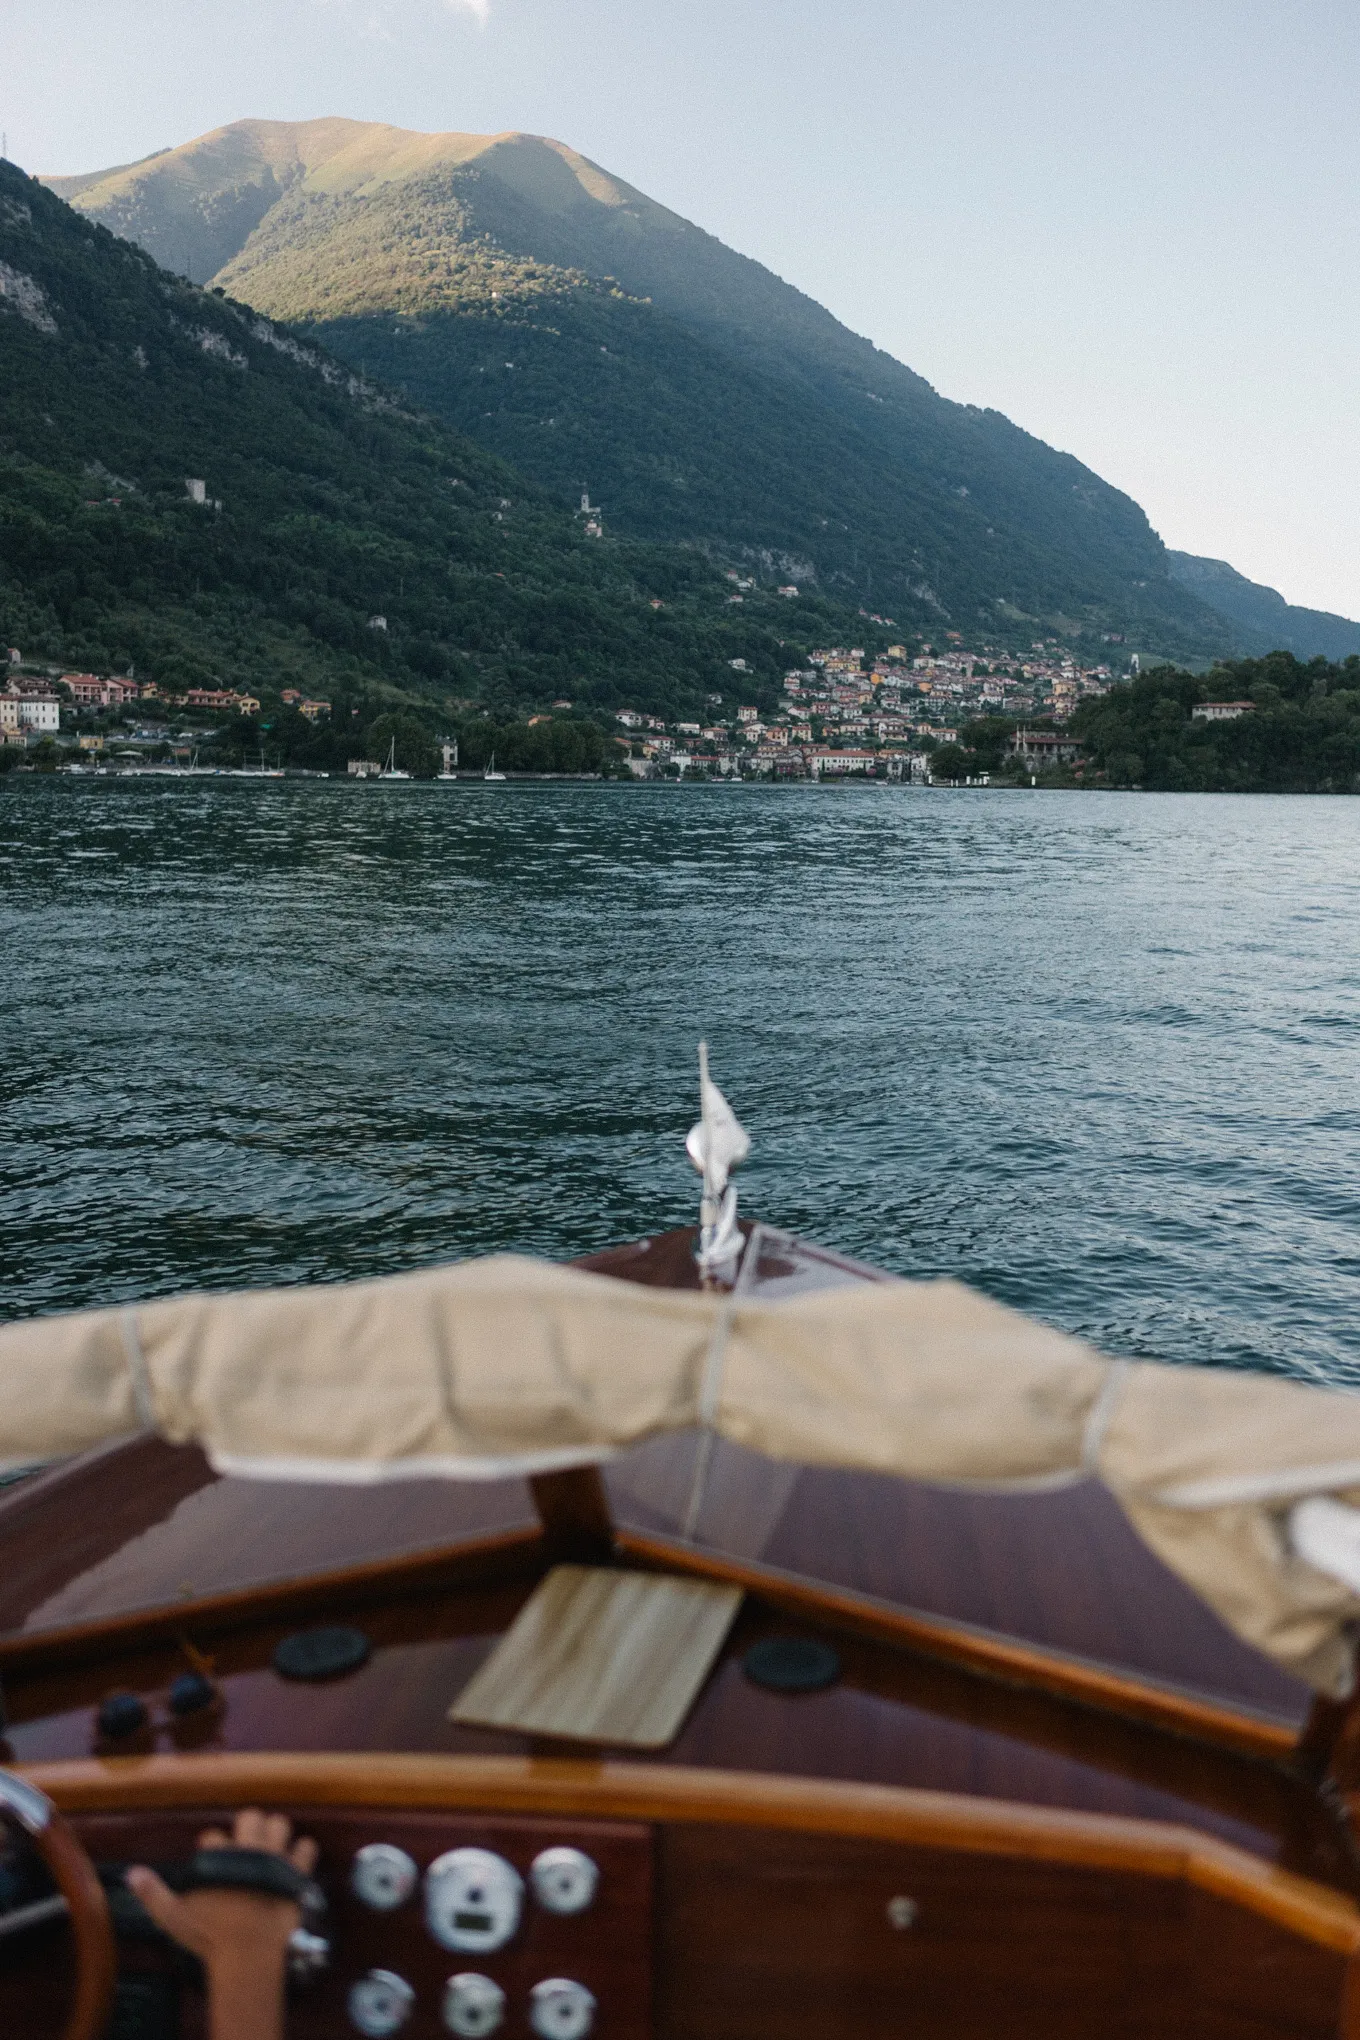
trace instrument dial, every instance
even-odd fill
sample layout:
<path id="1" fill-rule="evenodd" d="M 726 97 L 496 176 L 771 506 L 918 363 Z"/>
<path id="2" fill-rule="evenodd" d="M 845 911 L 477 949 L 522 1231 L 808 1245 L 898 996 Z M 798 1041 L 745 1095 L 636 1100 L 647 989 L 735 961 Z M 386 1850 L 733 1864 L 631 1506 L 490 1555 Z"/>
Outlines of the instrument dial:
<path id="1" fill-rule="evenodd" d="M 529 1871 L 535 1898 L 544 1909 L 557 1915 L 573 1915 L 587 1910 L 594 1899 L 599 1879 L 598 1867 L 589 1856 L 575 1847 L 559 1846 L 543 1850 L 535 1858 Z"/>
<path id="2" fill-rule="evenodd" d="M 448 2030 L 469 2040 L 493 2033 L 503 2022 L 506 1995 L 491 1978 L 475 1972 L 464 1972 L 448 1978 L 443 2005 L 443 2021 Z"/>
<path id="3" fill-rule="evenodd" d="M 591 1992 L 578 1982 L 564 1978 L 550 1978 L 537 1983 L 530 1992 L 530 2025 L 540 2040 L 581 2040 L 592 2030 L 597 2003 Z"/>
<path id="4" fill-rule="evenodd" d="M 519 1925 L 523 1901 L 523 1882 L 511 1864 L 500 1856 L 481 1848 L 465 1847 L 444 1853 L 430 1866 L 425 1879 L 425 1917 L 430 1934 L 444 1949 L 484 1955 L 502 1947 L 513 1937 Z"/>
<path id="5" fill-rule="evenodd" d="M 383 1912 L 394 1910 L 406 1902 L 415 1890 L 419 1877 L 417 1865 L 403 1849 L 387 1843 L 377 1842 L 362 1846 L 356 1853 L 351 1866 L 350 1883 L 354 1895 L 370 1909 Z"/>
<path id="6" fill-rule="evenodd" d="M 396 2033 L 408 2022 L 415 2004 L 415 1993 L 410 1984 L 396 1972 L 374 1968 L 350 1988 L 347 2004 L 350 2021 L 357 2031 L 371 2040 L 381 2040 Z"/>

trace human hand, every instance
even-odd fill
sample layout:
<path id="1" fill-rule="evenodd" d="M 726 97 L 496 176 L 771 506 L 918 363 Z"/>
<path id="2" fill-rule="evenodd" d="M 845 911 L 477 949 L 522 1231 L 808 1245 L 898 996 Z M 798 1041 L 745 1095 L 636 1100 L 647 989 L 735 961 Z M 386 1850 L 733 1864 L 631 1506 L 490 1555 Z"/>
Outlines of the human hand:
<path id="1" fill-rule="evenodd" d="M 147 1866 L 132 1866 L 124 1880 L 159 1927 L 202 1960 L 208 1979 L 211 2040 L 277 2040 L 282 2033 L 285 1960 L 289 1939 L 301 1920 L 294 1901 L 243 1890 L 201 1889 L 178 1896 Z M 308 1837 L 290 1843 L 291 1827 L 286 1817 L 251 1808 L 237 1814 L 231 1835 L 212 1827 L 198 1837 L 199 1849 L 241 1848 L 277 1854 L 306 1876 L 315 1866 L 318 1846 Z"/>

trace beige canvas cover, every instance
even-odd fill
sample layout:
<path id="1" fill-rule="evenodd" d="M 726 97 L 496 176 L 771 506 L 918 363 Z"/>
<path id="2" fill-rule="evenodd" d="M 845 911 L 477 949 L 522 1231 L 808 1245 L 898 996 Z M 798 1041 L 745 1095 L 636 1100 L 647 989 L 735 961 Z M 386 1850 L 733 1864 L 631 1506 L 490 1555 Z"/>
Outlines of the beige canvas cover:
<path id="1" fill-rule="evenodd" d="M 199 1441 L 222 1472 L 362 1482 L 433 1474 L 473 1478 L 592 1462 L 661 1433 L 707 1423 L 732 1441 L 781 1459 L 984 1487 L 1048 1487 L 1095 1474 L 1113 1491 L 1142 1537 L 1240 1635 L 1325 1692 L 1349 1691 L 1360 1569 L 1325 1571 L 1326 1536 L 1303 1557 L 1293 1529 L 1296 1505 L 1322 1495 L 1360 1504 L 1360 1397 L 1227 1371 L 1108 1361 L 1080 1341 L 1040 1325 L 953 1282 L 863 1284 L 774 1301 L 645 1287 L 509 1255 L 358 1284 L 189 1297 L 0 1326 L 0 1455 L 12 1463 L 51 1458 L 150 1425 L 172 1442 Z"/>

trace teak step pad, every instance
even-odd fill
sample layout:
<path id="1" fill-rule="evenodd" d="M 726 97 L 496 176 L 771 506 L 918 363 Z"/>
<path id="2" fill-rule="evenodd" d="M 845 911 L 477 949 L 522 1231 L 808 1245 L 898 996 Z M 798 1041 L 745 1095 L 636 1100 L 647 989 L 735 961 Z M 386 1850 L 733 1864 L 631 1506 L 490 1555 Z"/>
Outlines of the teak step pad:
<path id="1" fill-rule="evenodd" d="M 553 1569 L 541 1582 L 508 1631 L 450 1709 L 451 1720 L 535 1734 L 655 1749 L 673 1740 L 718 1653 L 742 1599 L 741 1589 L 659 1575 L 562 1565 Z"/>

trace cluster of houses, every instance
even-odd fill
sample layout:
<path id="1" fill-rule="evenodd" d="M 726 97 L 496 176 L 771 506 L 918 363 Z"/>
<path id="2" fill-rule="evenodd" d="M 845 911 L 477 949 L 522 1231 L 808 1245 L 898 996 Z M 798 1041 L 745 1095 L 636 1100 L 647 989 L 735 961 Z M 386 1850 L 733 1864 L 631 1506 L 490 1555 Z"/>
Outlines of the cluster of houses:
<path id="1" fill-rule="evenodd" d="M 298 689 L 288 688 L 281 691 L 281 701 L 287 707 L 293 707 L 309 722 L 315 723 L 331 714 L 332 704 L 329 699 L 307 697 Z"/>
<path id="2" fill-rule="evenodd" d="M 725 776 L 750 773 L 783 778 L 864 775 L 929 781 L 931 749 L 955 740 L 963 723 L 984 715 L 1045 718 L 1060 726 L 1055 730 L 1018 729 L 1008 747 L 1028 771 L 1072 762 L 1080 747 L 1060 729 L 1082 698 L 1106 690 L 1114 677 L 1108 665 L 1081 666 L 1054 647 L 1040 643 L 1021 661 L 988 647 L 968 652 L 953 633 L 944 644 L 911 653 L 900 643 L 869 659 L 862 647 L 830 647 L 810 653 L 808 666 L 785 674 L 781 707 L 768 714 L 746 705 L 705 722 L 674 722 L 626 709 L 617 714 L 630 751 L 630 768 L 641 777 L 673 769 Z M 739 674 L 747 669 L 744 659 L 728 662 Z M 709 704 L 722 710 L 724 697 L 713 695 Z"/>
<path id="3" fill-rule="evenodd" d="M 1081 665 L 1053 641 L 1036 642 L 1024 658 L 989 645 L 966 650 L 958 633 L 947 633 L 940 645 L 910 650 L 900 643 L 870 658 L 862 647 L 829 647 L 809 653 L 807 666 L 785 673 L 781 705 L 767 713 L 718 693 L 708 695 L 709 719 L 666 722 L 663 718 L 626 708 L 616 713 L 631 772 L 643 778 L 670 771 L 781 778 L 876 776 L 930 783 L 932 751 L 957 739 L 962 724 L 990 714 L 1019 721 L 1007 745 L 1008 755 L 1032 774 L 1076 761 L 1081 747 L 1064 728 L 1081 699 L 1104 693 L 1115 677 L 1108 663 Z M 0 692 L 0 744 L 26 745 L 59 732 L 63 703 L 83 710 L 118 709 L 149 701 L 191 710 L 247 715 L 259 713 L 261 700 L 239 689 L 199 687 L 165 694 L 154 681 L 73 672 L 39 679 L 23 676 L 19 651 L 10 649 L 8 683 Z M 315 724 L 331 714 L 332 702 L 286 687 L 281 702 Z M 1252 713 L 1253 703 L 1203 702 L 1192 710 L 1195 719 L 1215 723 Z M 745 658 L 729 660 L 737 686 L 748 670 Z"/>
<path id="4" fill-rule="evenodd" d="M 0 692 L 0 746 L 25 746 L 34 738 L 40 739 L 59 731 L 61 696 L 49 681 L 29 679 L 21 674 L 21 653 L 15 648 L 9 648 L 7 656 L 6 686 Z"/>
<path id="5" fill-rule="evenodd" d="M 0 744 L 24 746 L 59 733 L 63 706 L 89 711 L 125 709 L 135 703 L 159 703 L 162 707 L 245 715 L 257 714 L 261 708 L 260 699 L 241 689 L 194 687 L 178 693 L 165 691 L 153 681 L 137 681 L 134 677 L 71 672 L 35 678 L 23 673 L 20 651 L 9 648 L 7 683 L 0 691 Z M 281 698 L 312 723 L 332 713 L 330 700 L 309 697 L 298 689 L 284 689 Z"/>

